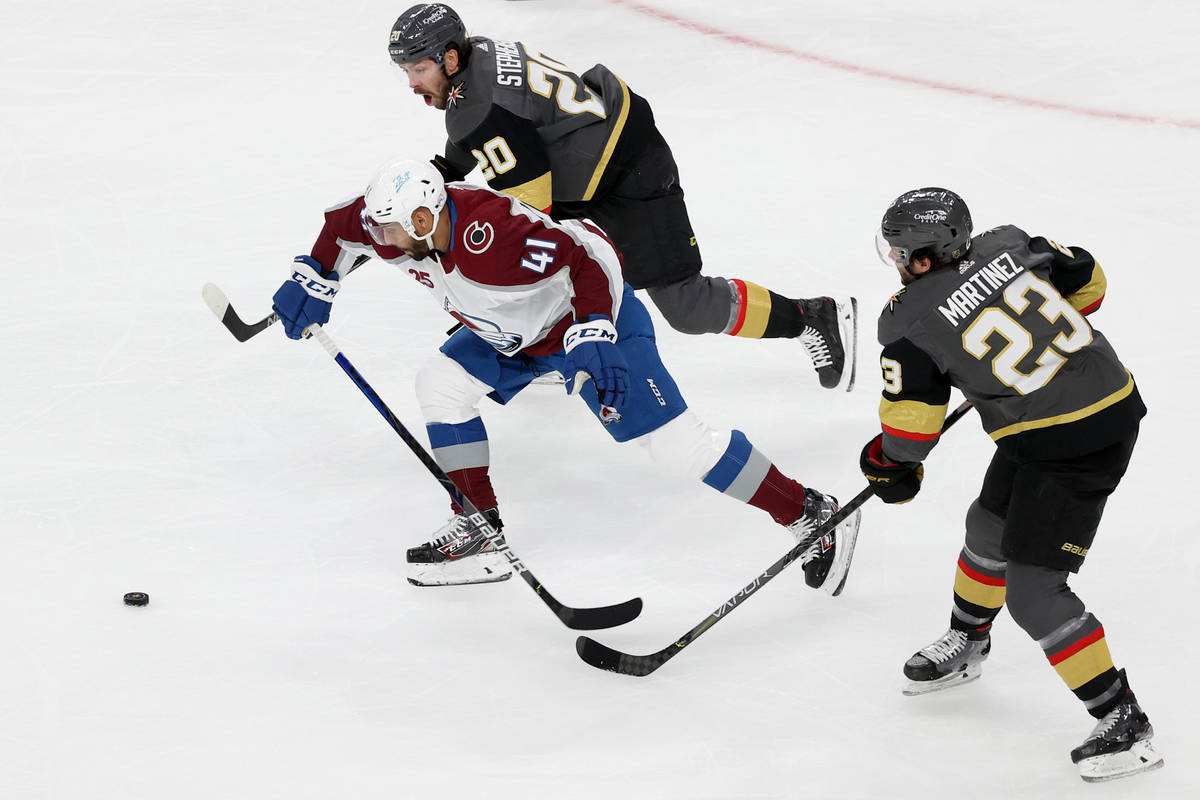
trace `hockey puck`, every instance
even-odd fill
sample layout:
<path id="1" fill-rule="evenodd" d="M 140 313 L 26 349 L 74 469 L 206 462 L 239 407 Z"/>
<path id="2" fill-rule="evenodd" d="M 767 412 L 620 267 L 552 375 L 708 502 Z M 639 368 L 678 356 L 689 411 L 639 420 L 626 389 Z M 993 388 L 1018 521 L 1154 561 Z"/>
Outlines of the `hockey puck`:
<path id="1" fill-rule="evenodd" d="M 142 592 L 129 592 L 124 595 L 123 601 L 126 606 L 145 606 L 149 604 L 149 595 Z"/>

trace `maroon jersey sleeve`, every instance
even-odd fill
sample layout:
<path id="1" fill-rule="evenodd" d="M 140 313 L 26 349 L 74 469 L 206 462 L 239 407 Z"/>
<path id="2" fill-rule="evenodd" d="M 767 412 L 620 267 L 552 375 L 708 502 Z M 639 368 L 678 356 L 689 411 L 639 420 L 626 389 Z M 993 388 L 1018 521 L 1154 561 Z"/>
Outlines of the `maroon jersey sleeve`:
<path id="1" fill-rule="evenodd" d="M 354 258 L 360 255 L 367 255 L 387 260 L 392 260 L 403 257 L 405 252 L 397 248 L 375 244 L 362 226 L 361 216 L 365 203 L 361 195 L 325 210 L 325 222 L 310 252 L 311 257 L 321 264 L 323 276 L 336 270 L 342 276 Z"/>

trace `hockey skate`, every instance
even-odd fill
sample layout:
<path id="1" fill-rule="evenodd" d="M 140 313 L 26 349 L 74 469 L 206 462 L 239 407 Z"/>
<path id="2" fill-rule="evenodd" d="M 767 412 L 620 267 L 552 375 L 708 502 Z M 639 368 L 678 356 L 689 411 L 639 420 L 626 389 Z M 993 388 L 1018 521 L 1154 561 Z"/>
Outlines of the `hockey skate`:
<path id="1" fill-rule="evenodd" d="M 800 559 L 806 582 L 810 587 L 823 589 L 832 596 L 838 596 L 844 588 L 853 556 L 862 512 L 856 510 L 830 532 L 825 534 L 802 553 Z M 798 543 L 814 532 L 839 509 L 835 498 L 823 494 L 809 487 L 805 492 L 804 515 L 787 527 L 796 538 Z"/>
<path id="2" fill-rule="evenodd" d="M 797 300 L 807 323 L 798 338 L 811 358 L 821 384 L 824 388 L 835 389 L 841 386 L 848 392 L 852 389 L 855 381 L 857 350 L 857 300 L 852 297 L 841 303 L 830 296 Z"/>
<path id="3" fill-rule="evenodd" d="M 1154 732 L 1147 716 L 1139 706 L 1133 693 L 1129 690 L 1124 671 L 1121 669 L 1121 681 L 1125 688 L 1125 694 L 1120 703 L 1101 719 L 1081 745 L 1071 751 L 1071 759 L 1079 768 L 1081 778 L 1086 782 L 1100 782 L 1128 776 L 1162 767 L 1165 761 L 1154 749 L 1151 742 Z"/>
<path id="4" fill-rule="evenodd" d="M 942 637 L 923 648 L 906 661 L 903 671 L 908 683 L 902 690 L 904 695 L 914 696 L 949 688 L 978 679 L 981 674 L 981 665 L 990 652 L 990 633 L 986 632 L 978 635 L 950 628 Z"/>
<path id="5" fill-rule="evenodd" d="M 493 508 L 480 512 L 497 533 L 495 542 L 487 537 L 484 520 L 461 513 L 452 516 L 435 534 L 431 541 L 407 550 L 407 560 L 409 566 L 409 582 L 418 586 L 435 586 L 489 583 L 507 580 L 512 576 L 506 557 L 496 548 L 503 545 L 502 526 L 497 510 Z"/>

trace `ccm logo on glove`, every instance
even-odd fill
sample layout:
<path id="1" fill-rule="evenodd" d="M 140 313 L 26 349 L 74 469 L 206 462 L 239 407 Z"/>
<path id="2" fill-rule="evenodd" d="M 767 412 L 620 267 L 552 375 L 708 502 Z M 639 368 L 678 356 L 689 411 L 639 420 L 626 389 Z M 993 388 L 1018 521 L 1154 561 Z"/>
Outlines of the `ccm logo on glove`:
<path id="1" fill-rule="evenodd" d="M 615 344 L 617 340 L 617 333 L 612 323 L 606 319 L 601 319 L 593 321 L 577 323 L 566 330 L 564 341 L 564 348 L 569 354 L 577 345 L 589 342 L 606 342 Z"/>
<path id="2" fill-rule="evenodd" d="M 322 278 L 310 264 L 303 261 L 298 257 L 295 262 L 301 265 L 293 270 L 292 280 L 300 284 L 310 296 L 318 298 L 333 298 L 338 292 L 340 285 L 336 278 L 336 273 L 331 274 L 332 280 Z"/>
<path id="3" fill-rule="evenodd" d="M 618 336 L 612 320 L 602 315 L 593 315 L 568 327 L 564 335 L 565 358 L 563 371 L 568 394 L 577 394 L 590 376 L 594 384 L 601 409 L 601 418 L 607 424 L 620 421 L 619 411 L 624 407 L 628 386 L 628 366 L 617 344 Z"/>
<path id="4" fill-rule="evenodd" d="M 295 339 L 301 338 L 305 329 L 314 324 L 324 325 L 329 319 L 332 299 L 337 293 L 340 286 L 337 272 L 331 272 L 327 277 L 320 274 L 321 265 L 309 256 L 298 256 L 295 260 L 292 275 L 273 296 L 273 309 L 280 317 L 287 337 Z"/>

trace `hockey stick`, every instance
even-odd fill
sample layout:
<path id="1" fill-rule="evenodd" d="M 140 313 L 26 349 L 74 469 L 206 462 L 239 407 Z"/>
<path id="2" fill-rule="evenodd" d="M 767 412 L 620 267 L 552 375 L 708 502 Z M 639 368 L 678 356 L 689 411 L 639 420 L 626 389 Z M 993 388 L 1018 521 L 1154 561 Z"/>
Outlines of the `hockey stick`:
<path id="1" fill-rule="evenodd" d="M 222 323 L 239 342 L 244 342 L 277 322 L 280 318 L 273 312 L 256 323 L 247 323 L 242 320 L 232 307 L 224 292 L 213 283 L 206 283 L 202 289 L 202 295 L 206 303 Z M 370 257 L 366 255 L 359 255 L 344 274 L 349 274 L 368 261 Z"/>
<path id="2" fill-rule="evenodd" d="M 816 530 L 804 537 L 781 558 L 679 639 L 661 650 L 647 655 L 634 655 L 615 650 L 586 636 L 577 637 L 576 652 L 589 665 L 601 669 L 639 677 L 648 675 L 660 667 L 765 585 L 794 561 L 813 543 L 832 530 L 870 498 L 873 494 L 868 486 L 843 506 Z M 964 401 L 946 419 L 942 427 L 943 433 L 973 408 L 970 401 Z"/>
<path id="3" fill-rule="evenodd" d="M 496 529 L 488 521 L 394 414 L 319 325 L 312 325 L 305 331 L 313 334 L 406 444 L 474 523 L 482 529 L 497 552 L 504 555 L 509 565 L 568 628 L 579 630 L 593 630 L 612 627 L 626 623 L 636 618 L 642 610 L 642 598 L 635 598 L 613 606 L 576 608 L 562 604 L 539 582 Z"/>

